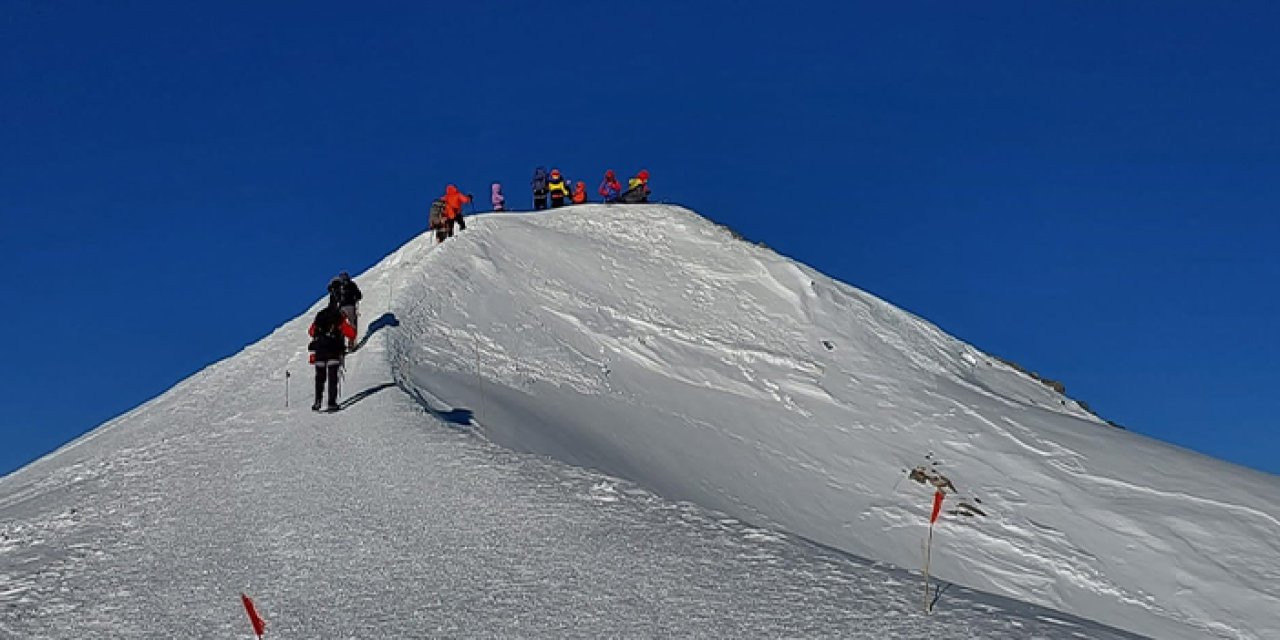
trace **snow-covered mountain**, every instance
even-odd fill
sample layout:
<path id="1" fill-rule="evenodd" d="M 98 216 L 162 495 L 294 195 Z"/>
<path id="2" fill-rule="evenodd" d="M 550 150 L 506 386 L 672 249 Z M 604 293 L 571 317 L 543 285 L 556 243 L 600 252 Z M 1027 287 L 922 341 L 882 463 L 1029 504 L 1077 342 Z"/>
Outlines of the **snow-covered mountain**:
<path id="1" fill-rule="evenodd" d="M 263 340 L 0 482 L 0 634 L 15 637 L 204 637 L 244 631 L 237 593 L 256 594 L 280 637 L 564 636 L 1125 637 L 1118 629 L 1158 638 L 1280 638 L 1280 480 L 1110 427 L 1059 393 L 883 301 L 754 245 L 682 208 L 586 205 L 539 215 L 493 214 L 476 217 L 462 235 L 439 246 L 419 237 L 360 277 L 370 340 L 347 364 L 347 409 L 334 415 L 311 414 L 305 331 L 315 307 Z M 933 616 L 922 616 L 919 570 L 933 485 L 947 487 L 947 509 L 935 530 L 931 573 L 944 582 Z"/>

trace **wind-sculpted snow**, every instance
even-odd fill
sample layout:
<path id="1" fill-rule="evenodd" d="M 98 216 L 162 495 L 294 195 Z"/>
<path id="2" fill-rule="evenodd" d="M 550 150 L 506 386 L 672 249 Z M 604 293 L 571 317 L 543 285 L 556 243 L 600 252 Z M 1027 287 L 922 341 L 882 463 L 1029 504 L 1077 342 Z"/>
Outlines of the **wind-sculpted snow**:
<path id="1" fill-rule="evenodd" d="M 311 414 L 305 330 L 314 308 L 261 341 L 0 482 L 0 638 L 191 638 L 248 636 L 238 593 L 249 592 L 268 621 L 268 638 L 577 637 L 1129 638 L 1086 618 L 1154 637 L 1277 637 L 1276 480 L 1106 427 L 1071 401 L 891 306 L 765 250 L 731 239 L 727 231 L 679 208 L 582 206 L 550 213 L 478 215 L 463 233 L 441 245 L 419 237 L 358 278 L 366 294 L 361 313 L 375 330 L 347 365 L 343 412 Z M 934 614 L 924 616 L 919 568 L 930 494 L 909 475 L 955 487 L 944 515 L 933 541 Z"/>
<path id="2" fill-rule="evenodd" d="M 853 637 L 1021 638 L 1128 637 L 1086 621 L 943 582 L 935 615 L 924 617 L 918 578 L 891 566 L 876 565 L 691 504 L 664 499 L 632 483 L 541 457 L 510 451 L 476 436 L 474 414 L 464 407 L 446 407 L 418 386 L 397 387 L 392 374 L 422 360 L 418 351 L 455 327 L 424 328 L 399 321 L 451 292 L 422 285 L 423 275 L 448 249 L 419 242 L 360 277 L 372 335 L 348 363 L 342 412 L 328 416 L 310 413 L 304 329 L 315 308 L 247 349 L 0 482 L 0 638 L 246 638 L 250 628 L 238 601 L 241 590 L 253 595 L 268 621 L 268 638 Z"/>
<path id="3" fill-rule="evenodd" d="M 489 438 L 518 450 L 537 452 L 633 480 L 671 499 L 687 500 L 871 559 L 916 569 L 932 489 L 906 478 L 921 463 L 953 482 L 968 515 L 945 516 L 935 539 L 933 573 L 966 585 L 1051 607 L 1155 637 L 1280 637 L 1280 544 L 1274 534 L 1280 514 L 1280 482 L 1276 477 L 1220 462 L 1106 425 L 1072 400 L 891 305 L 760 247 L 732 239 L 729 232 L 681 208 L 587 206 L 540 216 L 487 216 L 460 238 L 434 251 L 412 244 L 392 259 L 420 265 L 420 279 L 403 290 L 406 328 L 392 343 L 400 381 L 446 403 L 471 407 Z"/>

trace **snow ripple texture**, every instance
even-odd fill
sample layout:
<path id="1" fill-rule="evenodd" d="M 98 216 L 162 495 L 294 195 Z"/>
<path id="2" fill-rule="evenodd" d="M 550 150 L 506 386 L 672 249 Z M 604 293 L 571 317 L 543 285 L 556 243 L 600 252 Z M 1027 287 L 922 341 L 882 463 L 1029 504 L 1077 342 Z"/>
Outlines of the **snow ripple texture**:
<path id="1" fill-rule="evenodd" d="M 161 396 L 0 481 L 0 638 L 235 637 L 248 633 L 238 593 L 254 595 L 274 637 L 930 637 L 951 638 L 1277 637 L 1277 480 L 1104 426 L 1072 401 L 882 301 L 748 243 L 683 208 L 586 206 L 541 215 L 497 214 L 475 217 L 462 235 L 441 245 L 417 238 L 358 278 L 366 294 L 361 315 L 378 328 L 347 364 L 343 412 L 311 414 L 305 328 L 316 308 Z M 945 517 L 935 540 L 934 573 L 942 579 L 933 616 L 921 614 L 920 558 L 929 491 L 904 476 L 927 453 L 967 496 L 981 497 L 987 517 Z M 292 371 L 289 409 L 284 406 L 285 371 Z"/>

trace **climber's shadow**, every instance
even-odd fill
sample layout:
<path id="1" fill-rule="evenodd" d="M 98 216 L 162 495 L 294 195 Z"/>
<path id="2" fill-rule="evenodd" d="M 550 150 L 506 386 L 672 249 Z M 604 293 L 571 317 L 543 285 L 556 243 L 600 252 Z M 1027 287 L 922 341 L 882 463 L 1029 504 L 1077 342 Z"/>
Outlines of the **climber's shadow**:
<path id="1" fill-rule="evenodd" d="M 396 383 L 386 382 L 361 391 L 350 397 L 342 401 L 339 405 L 340 409 L 345 409 L 379 392 L 391 387 L 395 387 Z"/>
<path id="2" fill-rule="evenodd" d="M 383 314 L 372 322 L 369 326 L 364 336 L 356 346 L 356 351 L 364 346 L 373 334 L 386 327 L 397 327 L 401 324 L 393 313 L 388 312 Z"/>

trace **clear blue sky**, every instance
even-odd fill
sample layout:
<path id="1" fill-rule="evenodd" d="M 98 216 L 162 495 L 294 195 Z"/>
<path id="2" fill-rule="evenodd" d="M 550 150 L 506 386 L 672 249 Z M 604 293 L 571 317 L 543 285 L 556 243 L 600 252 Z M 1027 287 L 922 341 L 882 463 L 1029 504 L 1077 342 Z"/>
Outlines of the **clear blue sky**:
<path id="1" fill-rule="evenodd" d="M 656 196 L 685 204 L 830 275 L 880 295 L 980 347 L 1067 383 L 1069 393 L 1135 431 L 1276 474 L 1280 469 L 1275 403 L 1280 383 L 1279 221 L 1280 187 L 1280 6 L 1273 3 L 1100 2 L 874 3 L 587 2 L 307 3 L 70 2 L 9 0 L 0 13 L 0 258 L 10 310 L 0 387 L 0 474 L 16 468 L 256 340 L 309 305 L 337 270 L 361 271 L 425 228 L 428 202 L 450 181 L 480 195 L 494 179 L 506 183 L 512 204 L 528 206 L 524 186 L 534 165 L 554 165 L 594 185 L 605 168 L 652 171 Z"/>

